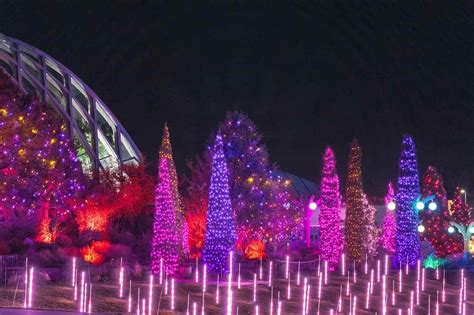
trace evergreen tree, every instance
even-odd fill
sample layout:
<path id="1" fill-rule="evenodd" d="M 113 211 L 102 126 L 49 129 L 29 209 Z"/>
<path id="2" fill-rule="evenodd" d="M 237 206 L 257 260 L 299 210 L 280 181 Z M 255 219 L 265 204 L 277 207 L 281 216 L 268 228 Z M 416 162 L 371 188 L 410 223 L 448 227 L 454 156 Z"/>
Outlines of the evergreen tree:
<path id="1" fill-rule="evenodd" d="M 80 203 L 77 198 L 84 189 L 85 178 L 69 137 L 69 130 L 55 111 L 34 97 L 25 95 L 11 79 L 0 69 L 0 176 L 2 184 L 0 186 L 0 220 L 11 222 L 27 217 L 41 221 L 40 233 L 51 233 L 50 229 L 66 218 L 79 207 Z M 40 240 L 51 240 L 50 235 L 45 235 Z"/>
<path id="2" fill-rule="evenodd" d="M 389 181 L 387 193 L 384 199 L 385 206 L 386 210 L 383 222 L 382 234 L 380 239 L 380 243 L 383 248 L 392 256 L 396 251 L 396 224 L 395 209 L 389 207 L 395 205 L 395 195 L 392 183 Z"/>
<path id="3" fill-rule="evenodd" d="M 423 233 L 421 233 L 420 238 L 429 242 L 435 250 L 435 255 L 439 258 L 444 258 L 449 255 L 455 253 L 460 252 L 464 249 L 459 246 L 458 236 L 447 233 L 447 230 L 450 225 L 449 221 L 451 220 L 448 209 L 447 194 L 443 184 L 442 177 L 434 167 L 429 166 L 426 171 L 423 178 L 422 193 L 422 199 L 434 195 L 434 201 L 437 205 L 437 209 L 433 211 L 429 210 L 427 206 L 419 212 L 419 216 L 425 229 Z"/>
<path id="4" fill-rule="evenodd" d="M 323 165 L 321 177 L 320 198 L 320 213 L 319 217 L 320 231 L 320 240 L 321 256 L 323 260 L 328 262 L 328 267 L 332 270 L 339 263 L 343 247 L 343 237 L 341 229 L 341 220 L 340 216 L 341 206 L 341 199 L 339 191 L 339 181 L 336 169 L 336 162 L 334 153 L 330 147 L 327 147 L 323 156 Z"/>
<path id="5" fill-rule="evenodd" d="M 178 179 L 176 169 L 173 158 L 173 154 L 172 149 L 168 127 L 165 121 L 163 128 L 162 142 L 159 153 L 159 157 L 167 160 L 170 177 L 170 187 L 172 194 L 173 198 L 173 202 L 176 215 L 176 220 L 178 228 L 181 232 L 179 235 L 180 236 L 181 252 L 183 256 L 189 256 L 188 231 L 188 226 L 186 221 L 184 218 L 184 212 L 182 200 L 179 193 L 178 188 Z"/>
<path id="6" fill-rule="evenodd" d="M 155 208 L 152 245 L 151 257 L 152 263 L 152 271 L 155 275 L 160 272 L 160 268 L 161 260 L 163 260 L 163 266 L 165 274 L 174 274 L 178 268 L 179 238 L 176 221 L 176 214 L 171 183 L 171 175 L 169 169 L 169 164 L 166 158 L 160 156 L 159 160 L 158 181 L 155 193 Z"/>
<path id="7" fill-rule="evenodd" d="M 228 262 L 229 252 L 233 250 L 236 238 L 235 225 L 235 221 L 232 209 L 229 184 L 229 175 L 227 167 L 226 159 L 224 155 L 222 138 L 219 133 L 216 138 L 213 150 L 212 171 L 209 190 L 209 200 L 206 223 L 205 242 L 203 252 L 203 260 L 208 266 L 210 271 L 217 273 L 228 273 Z"/>
<path id="8" fill-rule="evenodd" d="M 362 151 L 356 139 L 351 144 L 350 152 L 348 162 L 348 166 L 346 192 L 346 209 L 345 238 L 345 242 L 349 257 L 356 261 L 360 261 L 362 253 L 362 244 L 365 237 L 363 234 L 365 225 L 364 220 L 364 198 L 362 180 L 361 163 Z"/>
<path id="9" fill-rule="evenodd" d="M 364 212 L 363 221 L 364 222 L 363 231 L 364 239 L 362 245 L 367 255 L 374 258 L 377 255 L 379 239 L 380 229 L 376 226 L 375 219 L 376 210 L 373 205 L 369 203 L 365 194 L 364 193 L 363 200 L 363 208 Z"/>
<path id="10" fill-rule="evenodd" d="M 419 220 L 415 206 L 415 202 L 419 196 L 420 189 L 419 184 L 419 179 L 415 145 L 413 138 L 410 136 L 404 136 L 402 140 L 399 164 L 399 169 L 397 195 L 397 210 L 396 214 L 397 220 L 397 249 L 396 262 L 403 264 L 408 263 L 411 265 L 415 265 L 419 257 L 420 247 L 419 237 L 417 228 Z"/>

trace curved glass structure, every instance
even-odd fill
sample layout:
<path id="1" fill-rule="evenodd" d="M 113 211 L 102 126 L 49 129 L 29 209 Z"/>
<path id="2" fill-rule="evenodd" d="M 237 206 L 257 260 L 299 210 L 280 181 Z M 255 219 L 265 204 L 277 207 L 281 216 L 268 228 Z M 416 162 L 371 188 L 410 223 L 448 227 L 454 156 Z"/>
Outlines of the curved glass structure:
<path id="1" fill-rule="evenodd" d="M 25 92 L 35 94 L 56 110 L 65 120 L 69 126 L 70 134 L 76 148 L 77 154 L 82 163 L 85 172 L 89 172 L 94 169 L 104 169 L 115 168 L 121 164 L 132 163 L 137 163 L 142 159 L 142 155 L 124 128 L 102 100 L 80 79 L 71 71 L 49 55 L 38 49 L 16 39 L 0 34 L 0 66 L 15 79 Z"/>

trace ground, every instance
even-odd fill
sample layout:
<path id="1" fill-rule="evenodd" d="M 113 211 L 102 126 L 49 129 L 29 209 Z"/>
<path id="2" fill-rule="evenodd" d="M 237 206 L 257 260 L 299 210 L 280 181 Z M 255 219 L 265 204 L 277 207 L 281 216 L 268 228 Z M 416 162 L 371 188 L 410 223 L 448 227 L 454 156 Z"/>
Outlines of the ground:
<path id="1" fill-rule="evenodd" d="M 198 314 L 202 300 L 202 286 L 195 283 L 193 279 L 176 279 L 176 312 L 170 310 L 171 296 L 163 293 L 160 285 L 154 286 L 154 309 L 160 310 L 160 314 L 182 314 L 186 312 L 188 294 L 190 295 L 191 315 L 193 302 L 197 303 Z M 68 310 L 73 311 L 79 308 L 73 299 L 74 290 L 69 283 L 35 283 L 33 302 L 34 308 L 43 309 Z M 274 273 L 274 314 L 277 314 L 277 300 L 279 295 L 282 302 L 282 314 L 302 314 L 302 286 L 296 286 L 296 263 L 291 266 L 291 299 L 287 300 L 287 289 L 288 281 L 284 279 L 284 263 L 277 264 Z M 117 282 L 93 283 L 92 307 L 94 312 L 107 312 L 116 313 L 125 312 L 127 308 L 128 286 L 126 286 L 124 299 L 119 299 Z M 398 294 L 398 270 L 392 270 L 387 278 L 388 310 L 388 314 L 396 314 L 400 307 L 405 315 L 410 304 L 410 290 L 416 291 L 416 270 L 410 270 L 408 277 L 403 272 L 403 292 Z M 237 290 L 237 275 L 234 276 L 233 315 L 239 307 L 239 314 L 255 314 L 255 306 L 253 299 L 253 273 L 258 271 L 258 266 L 252 264 L 242 267 L 242 288 Z M 357 283 L 354 285 L 351 271 L 351 293 L 357 295 L 357 314 L 381 314 L 382 283 L 376 283 L 373 294 L 370 298 L 370 310 L 365 310 L 367 283 L 371 275 L 365 275 L 362 268 L 357 270 Z M 328 285 L 323 287 L 320 309 L 322 314 L 328 314 L 331 308 L 335 309 L 342 285 L 343 297 L 342 313 L 347 314 L 349 306 L 349 297 L 345 295 L 347 276 L 342 276 L 339 271 L 329 272 Z M 426 292 L 420 292 L 420 306 L 415 306 L 415 314 L 428 314 L 428 295 L 431 299 L 431 313 L 435 314 L 436 293 L 439 291 L 441 301 L 442 280 L 442 272 L 440 272 L 440 280 L 435 280 L 435 271 L 426 269 Z M 446 271 L 446 303 L 440 303 L 440 314 L 456 314 L 458 309 L 460 271 Z M 205 306 L 206 314 L 221 314 L 226 310 L 227 294 L 227 283 L 220 282 L 220 305 L 215 304 L 216 281 L 213 276 L 209 276 L 208 289 L 205 295 Z M 20 285 L 15 297 L 15 285 L 0 288 L 0 308 L 22 307 L 24 292 Z M 301 284 L 304 277 L 308 277 L 308 282 L 311 287 L 309 313 L 314 313 L 318 310 L 316 265 L 301 270 Z M 268 286 L 267 270 L 263 270 L 264 279 L 258 283 L 257 299 L 261 314 L 269 314 L 271 290 Z M 148 297 L 148 281 L 143 281 L 132 282 L 133 302 L 133 311 L 136 312 L 136 298 L 138 286 Z M 471 274 L 465 273 L 468 278 L 467 311 L 471 313 L 474 309 L 474 297 L 471 291 L 473 278 Z M 391 305 L 392 280 L 394 281 L 396 292 L 396 306 Z"/>

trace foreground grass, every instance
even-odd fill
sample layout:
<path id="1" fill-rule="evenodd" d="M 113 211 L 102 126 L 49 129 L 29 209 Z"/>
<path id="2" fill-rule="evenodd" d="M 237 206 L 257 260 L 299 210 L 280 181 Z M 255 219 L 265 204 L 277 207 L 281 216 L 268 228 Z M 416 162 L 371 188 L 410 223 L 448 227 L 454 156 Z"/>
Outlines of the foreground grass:
<path id="1" fill-rule="evenodd" d="M 74 301 L 74 289 L 66 283 L 38 283 L 34 284 L 33 308 L 52 310 L 62 310 L 77 311 L 79 302 Z M 170 310 L 171 299 L 170 294 L 165 295 L 161 286 L 154 285 L 154 310 L 160 309 L 160 314 L 181 314 L 186 312 L 188 295 L 189 294 L 191 306 L 196 301 L 199 311 L 202 300 L 202 287 L 191 280 L 177 279 L 176 288 L 175 312 Z M 334 274 L 330 274 L 328 285 L 323 288 L 320 306 L 317 297 L 318 278 L 305 274 L 301 279 L 306 276 L 311 287 L 310 313 L 317 312 L 318 306 L 322 314 L 328 314 L 330 309 L 335 309 L 342 285 L 343 295 L 343 313 L 347 313 L 349 305 L 349 297 L 345 295 L 347 278 Z M 100 312 L 121 313 L 126 312 L 128 303 L 128 284 L 124 290 L 125 299 L 119 299 L 117 283 L 108 282 L 104 283 L 93 283 L 92 306 L 94 312 Z M 288 281 L 283 279 L 283 275 L 277 273 L 277 279 L 273 281 L 274 313 L 276 313 L 278 294 L 282 302 L 283 314 L 296 314 L 301 313 L 302 297 L 302 286 L 296 287 L 296 275 L 291 276 L 291 299 L 287 300 L 287 289 Z M 382 284 L 376 284 L 374 292 L 371 298 L 369 310 L 365 309 L 366 291 L 368 278 L 359 271 L 357 283 L 351 283 L 351 293 L 358 297 L 357 309 L 359 314 L 369 314 L 380 313 L 382 297 Z M 389 298 L 389 314 L 395 314 L 399 307 L 403 309 L 405 314 L 410 302 L 410 290 L 416 291 L 416 274 L 412 270 L 410 276 L 404 276 L 404 286 L 402 294 L 398 293 L 398 274 L 395 272 L 387 278 L 387 294 L 391 294 L 392 283 L 396 288 L 396 305 L 392 306 Z M 244 272 L 243 277 L 242 287 L 239 291 L 235 282 L 233 299 L 234 311 L 239 306 L 239 314 L 253 314 L 255 306 L 253 302 L 253 272 Z M 227 283 L 220 283 L 220 304 L 216 305 L 216 279 L 210 279 L 207 292 L 204 296 L 206 314 L 223 314 L 226 308 L 227 296 Z M 434 279 L 434 275 L 427 270 L 426 288 L 425 292 L 421 292 L 420 305 L 415 307 L 415 313 L 420 314 L 428 314 L 428 294 L 431 298 L 431 310 L 434 311 L 437 290 L 441 293 L 442 281 Z M 0 308 L 23 307 L 24 292 L 21 282 L 17 291 L 15 285 L 0 288 Z M 447 302 L 440 305 L 440 313 L 449 314 L 457 314 L 457 308 L 459 287 L 452 281 L 446 284 L 447 296 Z M 257 299 L 261 314 L 267 314 L 269 310 L 271 292 L 267 281 L 261 281 L 258 286 Z M 136 304 L 138 287 L 142 297 L 148 297 L 148 282 L 132 282 L 133 311 L 136 311 Z M 467 295 L 467 307 L 468 313 L 474 310 L 473 300 L 474 296 L 469 288 Z M 172 286 L 168 286 L 169 294 Z"/>

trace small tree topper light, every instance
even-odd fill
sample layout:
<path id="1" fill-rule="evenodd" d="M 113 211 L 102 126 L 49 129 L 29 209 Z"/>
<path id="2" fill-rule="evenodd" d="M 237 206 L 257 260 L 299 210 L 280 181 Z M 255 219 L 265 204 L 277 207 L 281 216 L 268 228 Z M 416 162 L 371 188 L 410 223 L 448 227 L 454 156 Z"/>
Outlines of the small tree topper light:
<path id="1" fill-rule="evenodd" d="M 417 229 L 418 229 L 419 234 L 420 233 L 423 233 L 425 231 L 425 227 L 424 226 L 420 224 Z"/>
<path id="2" fill-rule="evenodd" d="M 396 208 L 396 203 L 393 201 L 389 202 L 387 205 L 387 209 L 391 211 L 394 211 Z"/>
<path id="3" fill-rule="evenodd" d="M 448 232 L 451 234 L 455 232 L 455 228 L 452 226 L 451 225 L 448 229 Z"/>
<path id="4" fill-rule="evenodd" d="M 314 211 L 315 210 L 317 209 L 317 203 L 315 201 L 311 201 L 309 204 L 309 208 Z"/>

